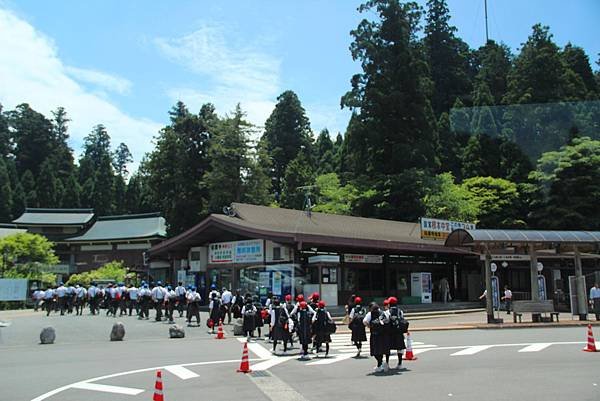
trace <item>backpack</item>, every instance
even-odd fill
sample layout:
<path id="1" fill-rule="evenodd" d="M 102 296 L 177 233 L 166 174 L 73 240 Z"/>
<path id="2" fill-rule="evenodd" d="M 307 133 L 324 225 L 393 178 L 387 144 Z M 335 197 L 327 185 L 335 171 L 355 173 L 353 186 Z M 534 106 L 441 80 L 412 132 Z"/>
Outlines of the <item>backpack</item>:
<path id="1" fill-rule="evenodd" d="M 397 329 L 401 328 L 400 327 L 400 323 L 401 319 L 400 312 L 398 308 L 394 306 L 390 308 L 390 319 L 392 328 Z"/>
<path id="2" fill-rule="evenodd" d="M 359 321 L 360 325 L 361 324 L 364 319 L 366 315 L 366 310 L 364 307 L 360 306 L 356 306 L 354 309 L 354 314 L 353 321 Z"/>
<path id="3" fill-rule="evenodd" d="M 287 325 L 288 319 L 287 314 L 284 312 L 286 311 L 285 308 L 281 307 L 279 307 L 279 322 L 283 327 L 286 323 Z"/>

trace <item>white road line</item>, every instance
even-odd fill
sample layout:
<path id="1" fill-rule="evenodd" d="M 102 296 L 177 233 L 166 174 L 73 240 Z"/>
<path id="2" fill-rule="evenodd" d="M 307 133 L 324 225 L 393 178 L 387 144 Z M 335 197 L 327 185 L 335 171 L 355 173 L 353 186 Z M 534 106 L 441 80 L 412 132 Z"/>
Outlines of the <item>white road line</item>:
<path id="1" fill-rule="evenodd" d="M 183 380 L 187 380 L 192 378 L 199 377 L 199 375 L 192 371 L 180 365 L 173 365 L 169 366 L 166 366 L 165 369 L 166 370 L 182 379 Z"/>
<path id="2" fill-rule="evenodd" d="M 145 391 L 143 389 L 139 389 L 116 386 L 82 382 L 83 383 L 78 383 L 70 387 L 77 389 L 105 392 L 112 393 L 130 395 L 137 395 Z"/>
<path id="3" fill-rule="evenodd" d="M 472 355 L 488 349 L 492 347 L 492 345 L 483 345 L 479 346 L 472 346 L 465 349 L 461 351 L 456 352 L 450 355 L 451 356 L 455 356 Z"/>
<path id="4" fill-rule="evenodd" d="M 354 355 L 350 354 L 340 354 L 325 358 L 318 358 L 318 360 L 314 362 L 307 363 L 307 365 L 326 365 L 331 364 L 345 360 L 350 358 Z"/>
<path id="5" fill-rule="evenodd" d="M 266 370 L 272 367 L 292 359 L 296 358 L 298 356 L 290 356 L 286 357 L 273 357 L 264 361 L 261 362 L 255 365 L 250 365 L 250 369 L 254 371 L 261 371 Z"/>
<path id="6" fill-rule="evenodd" d="M 273 355 L 265 348 L 259 344 L 250 342 L 248 344 L 248 349 L 251 351 L 260 358 L 263 359 L 269 359 L 273 358 Z M 245 340 L 247 339 L 240 338 L 237 339 L 242 343 L 248 342 Z"/>
<path id="7" fill-rule="evenodd" d="M 519 350 L 518 352 L 537 352 L 543 350 L 553 344 L 550 343 L 536 343 L 538 344 L 533 344 Z"/>

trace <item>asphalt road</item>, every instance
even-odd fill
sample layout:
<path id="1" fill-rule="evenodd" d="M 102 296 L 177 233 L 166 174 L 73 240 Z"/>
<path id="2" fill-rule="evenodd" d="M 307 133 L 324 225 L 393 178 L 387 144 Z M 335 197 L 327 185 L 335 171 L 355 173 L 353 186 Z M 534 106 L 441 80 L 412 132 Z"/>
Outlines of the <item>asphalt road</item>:
<path id="1" fill-rule="evenodd" d="M 237 373 L 243 344 L 228 332 L 226 340 L 215 340 L 204 327 L 186 329 L 186 339 L 168 339 L 168 324 L 138 320 L 134 317 L 108 318 L 104 316 L 46 316 L 31 313 L 7 317 L 0 315 L 0 320 L 11 320 L 11 326 L 0 328 L 0 401 L 151 400 L 157 367 L 162 369 L 165 401 L 200 399 L 223 400 L 363 400 L 367 399 L 444 400 L 450 399 L 469 400 L 600 400 L 600 353 L 581 352 L 587 337 L 583 327 L 561 328 L 438 331 L 413 333 L 413 342 L 418 361 L 404 361 L 404 369 L 381 374 L 373 374 L 374 359 L 366 357 L 357 359 L 346 335 L 334 335 L 331 357 L 298 361 L 295 348 L 288 356 L 274 357 L 269 354 L 270 344 L 260 341 L 250 344 L 251 367 L 258 371 L 248 375 Z M 109 342 L 111 324 L 118 319 L 125 323 L 127 333 L 123 342 Z M 57 342 L 52 345 L 39 345 L 39 331 L 50 324 L 57 330 Z"/>

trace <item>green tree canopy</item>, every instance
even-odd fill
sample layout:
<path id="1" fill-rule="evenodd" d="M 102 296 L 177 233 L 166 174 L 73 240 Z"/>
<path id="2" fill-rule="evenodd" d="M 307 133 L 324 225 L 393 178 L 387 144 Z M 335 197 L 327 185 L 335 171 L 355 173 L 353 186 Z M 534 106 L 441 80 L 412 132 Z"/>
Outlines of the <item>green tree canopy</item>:
<path id="1" fill-rule="evenodd" d="M 45 237 L 37 234 L 25 233 L 18 233 L 0 239 L 0 255 L 5 255 L 8 262 L 8 266 L 4 273 L 7 278 L 18 278 L 41 279 L 45 282 L 55 280 L 55 275 L 43 275 L 43 267 L 54 265 L 59 262 L 59 258 L 55 254 L 53 248 L 54 244 Z"/>
<path id="2" fill-rule="evenodd" d="M 454 178 L 451 173 L 443 173 L 435 177 L 434 184 L 431 191 L 427 193 L 423 200 L 425 208 L 425 216 L 435 218 L 466 222 L 474 222 L 478 220 L 479 214 L 479 204 L 466 187 L 455 183 Z"/>
<path id="3" fill-rule="evenodd" d="M 112 261 L 97 269 L 86 272 L 71 275 L 66 284 L 71 285 L 79 284 L 86 287 L 90 285 L 92 281 L 101 280 L 111 280 L 115 283 L 124 282 L 127 275 L 127 268 L 123 261 Z"/>
<path id="4" fill-rule="evenodd" d="M 351 184 L 341 185 L 337 174 L 333 173 L 327 173 L 316 177 L 315 184 L 317 188 L 317 199 L 315 207 L 312 209 L 316 212 L 321 212 L 335 214 L 348 215 L 352 214 L 354 204 L 358 197 L 358 190 Z"/>

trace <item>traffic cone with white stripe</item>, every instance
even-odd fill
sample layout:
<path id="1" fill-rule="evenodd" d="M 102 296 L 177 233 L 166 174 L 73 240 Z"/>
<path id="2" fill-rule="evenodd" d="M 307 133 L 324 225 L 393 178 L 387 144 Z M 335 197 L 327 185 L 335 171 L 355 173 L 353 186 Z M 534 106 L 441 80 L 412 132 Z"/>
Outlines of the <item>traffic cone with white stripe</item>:
<path id="1" fill-rule="evenodd" d="M 223 328 L 222 320 L 220 320 L 219 323 L 217 335 L 215 338 L 216 339 L 225 339 Z"/>
<path id="2" fill-rule="evenodd" d="M 590 352 L 598 352 L 595 342 L 592 329 L 592 325 L 588 324 L 587 344 L 586 348 L 583 349 L 583 351 Z"/>
<path id="3" fill-rule="evenodd" d="M 248 373 L 252 372 L 249 365 L 248 351 L 248 347 L 247 342 L 245 342 L 243 348 L 243 353 L 241 362 L 240 367 L 237 371 L 237 372 L 244 373 Z"/>
<path id="4" fill-rule="evenodd" d="M 159 369 L 156 374 L 155 390 L 154 393 L 153 397 L 153 401 L 164 401 L 163 391 L 162 378 L 161 372 Z"/>
<path id="5" fill-rule="evenodd" d="M 406 352 L 403 359 L 406 360 L 413 361 L 419 359 L 414 355 L 412 347 L 412 338 L 411 340 L 410 332 L 407 332 L 407 343 Z"/>

